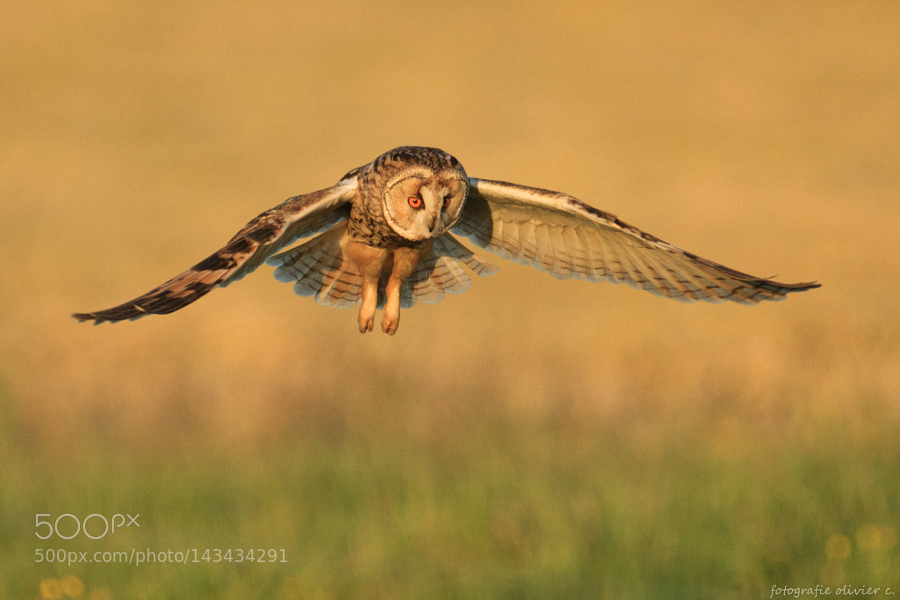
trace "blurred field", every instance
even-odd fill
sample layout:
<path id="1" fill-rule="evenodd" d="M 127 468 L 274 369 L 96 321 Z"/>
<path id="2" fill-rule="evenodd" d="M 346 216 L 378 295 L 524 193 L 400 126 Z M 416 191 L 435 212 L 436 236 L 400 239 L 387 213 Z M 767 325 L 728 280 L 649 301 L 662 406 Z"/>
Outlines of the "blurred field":
<path id="1" fill-rule="evenodd" d="M 769 598 L 772 586 L 859 585 L 900 588 L 900 301 L 900 4 L 893 2 L 474 3 L 81 2 L 3 0 L 0 43 L 0 597 L 124 598 Z M 435 145 L 459 157 L 469 174 L 567 191 L 687 250 L 748 272 L 789 281 L 820 280 L 822 289 L 756 307 L 678 304 L 619 286 L 563 281 L 495 258 L 502 271 L 461 296 L 405 312 L 397 337 L 357 334 L 354 312 L 319 307 L 272 278 L 269 267 L 177 314 L 111 326 L 79 326 L 68 313 L 107 307 L 146 291 L 215 250 L 249 219 L 291 195 L 328 186 L 350 169 L 402 144 Z M 286 548 L 287 563 L 158 565 L 35 564 L 36 547 L 74 551 L 206 548 Z M 100 540 L 41 541 L 34 538 L 34 514 L 141 513 L 141 526 Z M 76 576 L 84 589 L 58 586 Z"/>

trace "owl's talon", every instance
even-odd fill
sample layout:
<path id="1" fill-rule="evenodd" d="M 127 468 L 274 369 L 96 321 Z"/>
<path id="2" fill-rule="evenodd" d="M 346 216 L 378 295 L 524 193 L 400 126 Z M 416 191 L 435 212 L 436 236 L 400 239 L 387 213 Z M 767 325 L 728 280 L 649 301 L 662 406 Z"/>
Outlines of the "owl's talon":
<path id="1" fill-rule="evenodd" d="M 389 317 L 385 315 L 382 321 L 382 331 L 387 334 L 393 336 L 396 332 L 398 328 L 399 324 L 399 314 L 395 317 Z"/>
<path id="2" fill-rule="evenodd" d="M 364 333 L 373 331 L 375 318 L 374 312 L 368 316 L 363 315 L 361 310 L 358 319 L 360 333 Z"/>

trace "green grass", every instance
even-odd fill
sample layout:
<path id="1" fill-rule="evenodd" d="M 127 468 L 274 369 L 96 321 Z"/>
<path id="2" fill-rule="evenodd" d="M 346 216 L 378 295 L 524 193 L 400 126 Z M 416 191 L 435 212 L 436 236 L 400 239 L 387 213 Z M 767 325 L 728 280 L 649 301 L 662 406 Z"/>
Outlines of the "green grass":
<path id="1" fill-rule="evenodd" d="M 376 420 L 366 435 L 319 422 L 269 444 L 243 448 L 199 438 L 161 451 L 89 446 L 58 457 L 36 447 L 34 455 L 13 457 L 9 443 L 3 450 L 0 587 L 8 598 L 35 598 L 41 580 L 77 575 L 90 590 L 106 590 L 112 598 L 688 598 L 769 597 L 771 586 L 845 583 L 900 587 L 898 547 L 861 548 L 856 532 L 869 524 L 879 528 L 888 546 L 900 507 L 900 445 L 887 423 L 861 443 L 825 422 L 811 423 L 806 442 L 759 437 L 750 424 L 736 432 L 741 451 L 725 452 L 702 431 L 714 422 L 695 423 L 652 444 L 638 442 L 637 428 L 565 416 L 524 422 L 485 402 L 475 403 L 456 431 L 423 436 L 395 429 L 388 434 Z M 34 564 L 35 547 L 81 551 L 150 550 L 285 548 L 286 563 L 205 563 L 182 565 Z M 34 514 L 140 513 L 140 530 L 126 529 L 101 540 L 39 541 L 34 536 Z M 851 541 L 850 557 L 829 563 L 825 548 L 830 537 L 841 534 Z"/>

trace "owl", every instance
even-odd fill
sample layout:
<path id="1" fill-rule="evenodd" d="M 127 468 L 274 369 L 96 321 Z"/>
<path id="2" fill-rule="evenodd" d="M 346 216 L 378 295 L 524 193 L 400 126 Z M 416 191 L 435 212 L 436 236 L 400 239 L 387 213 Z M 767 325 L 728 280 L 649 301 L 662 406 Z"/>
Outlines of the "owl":
<path id="1" fill-rule="evenodd" d="M 168 314 L 190 304 L 215 288 L 241 279 L 264 262 L 275 267 L 275 278 L 292 284 L 297 295 L 314 297 L 318 303 L 338 307 L 359 306 L 358 325 L 362 334 L 373 330 L 377 309 L 383 309 L 382 331 L 392 336 L 398 329 L 401 308 L 411 307 L 419 301 L 432 305 L 473 285 L 463 266 L 481 276 L 494 274 L 497 268 L 462 245 L 456 236 L 466 237 L 475 245 L 521 264 L 531 265 L 559 279 L 572 278 L 621 283 L 684 302 L 727 300 L 747 304 L 784 299 L 787 294 L 819 287 L 818 283 L 782 283 L 740 272 L 687 252 L 566 194 L 499 181 L 469 178 L 459 160 L 437 148 L 406 146 L 390 150 L 368 164 L 348 172 L 332 187 L 291 198 L 253 219 L 221 249 L 184 272 L 143 295 L 110 309 L 71 315 L 80 321 L 111 322 L 134 320 L 149 314 Z M 303 244 L 281 251 L 304 237 Z"/>

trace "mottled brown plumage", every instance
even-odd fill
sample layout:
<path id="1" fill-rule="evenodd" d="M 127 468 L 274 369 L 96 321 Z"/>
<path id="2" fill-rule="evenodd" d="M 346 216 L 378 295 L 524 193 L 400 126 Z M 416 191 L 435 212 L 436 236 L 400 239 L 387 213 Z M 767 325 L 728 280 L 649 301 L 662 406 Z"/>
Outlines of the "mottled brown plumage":
<path id="1" fill-rule="evenodd" d="M 497 270 L 464 247 L 450 233 L 466 236 L 475 244 L 521 264 L 529 264 L 560 279 L 572 278 L 623 283 L 683 302 L 728 300 L 747 304 L 784 299 L 787 293 L 820 287 L 815 282 L 790 284 L 752 276 L 686 252 L 566 194 L 503 182 L 468 178 L 460 162 L 440 149 L 403 146 L 383 154 L 370 163 L 347 173 L 335 186 L 290 199 L 252 220 L 221 249 L 185 272 L 140 297 L 110 309 L 72 315 L 81 321 L 112 322 L 177 311 L 220 285 L 225 286 L 251 272 L 264 261 L 276 266 L 275 277 L 293 283 L 296 293 L 336 307 L 360 305 L 359 331 L 372 331 L 376 308 L 384 308 L 383 332 L 394 334 L 399 323 L 399 308 L 412 306 L 418 301 L 437 303 L 448 293 L 461 293 L 472 285 L 461 264 L 483 277 Z M 274 253 L 300 239 L 312 237 L 304 243 L 279 254 Z"/>

